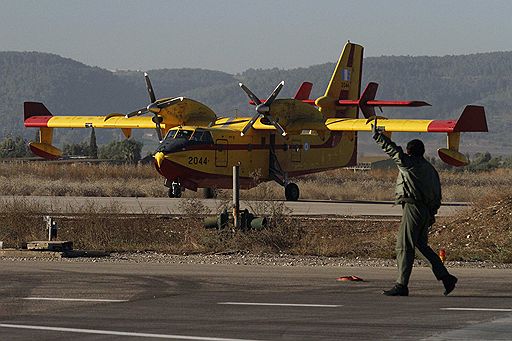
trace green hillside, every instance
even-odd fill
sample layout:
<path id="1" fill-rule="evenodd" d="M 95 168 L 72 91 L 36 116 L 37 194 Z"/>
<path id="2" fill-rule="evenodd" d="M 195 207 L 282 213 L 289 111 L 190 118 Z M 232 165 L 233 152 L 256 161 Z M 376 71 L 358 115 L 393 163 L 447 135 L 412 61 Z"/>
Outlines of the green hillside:
<path id="1" fill-rule="evenodd" d="M 509 116 L 512 111 L 512 52 L 494 52 L 460 56 L 428 57 L 393 56 L 365 58 L 364 62 L 363 85 L 370 81 L 377 81 L 380 85 L 377 97 L 383 99 L 419 99 L 428 101 L 433 107 L 404 110 L 388 109 L 383 114 L 390 117 L 401 117 L 405 115 L 421 118 L 452 118 L 458 116 L 466 104 L 480 104 L 486 106 L 490 134 L 469 134 L 463 139 L 464 151 L 486 151 L 510 154 L 512 149 L 508 133 L 512 126 Z M 148 100 L 141 71 L 111 71 L 86 65 L 76 61 L 51 54 L 35 52 L 0 52 L 0 117 L 3 123 L 0 136 L 23 134 L 30 139 L 35 135 L 34 130 L 24 129 L 22 121 L 22 103 L 27 100 L 44 102 L 53 113 L 61 115 L 80 114 L 98 115 L 114 112 L 128 112 L 146 105 Z M 250 69 L 237 75 L 202 69 L 162 69 L 149 71 L 157 97 L 187 96 L 205 103 L 222 116 L 243 115 L 252 114 L 245 95 L 238 86 L 238 81 L 244 81 L 259 97 L 266 98 L 280 80 L 285 80 L 286 84 L 280 96 L 288 97 L 293 95 L 301 82 L 306 80 L 314 83 L 313 97 L 319 96 L 324 90 L 334 66 L 333 62 L 324 64 L 288 70 L 276 69 Z M 58 143 L 80 141 L 87 137 L 88 131 L 73 131 L 64 129 L 55 133 Z M 99 142 L 122 138 L 118 131 L 98 132 Z M 445 136 L 425 137 L 427 142 L 437 146 L 444 143 Z M 363 135 L 360 139 L 362 148 L 372 143 Z M 411 136 L 402 136 L 400 141 Z"/>

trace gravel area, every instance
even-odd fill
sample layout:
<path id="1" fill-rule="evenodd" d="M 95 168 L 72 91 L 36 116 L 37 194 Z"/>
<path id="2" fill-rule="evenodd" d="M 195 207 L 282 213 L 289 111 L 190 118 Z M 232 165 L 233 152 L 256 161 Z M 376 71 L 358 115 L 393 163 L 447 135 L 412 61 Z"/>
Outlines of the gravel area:
<path id="1" fill-rule="evenodd" d="M 321 267 L 396 267 L 395 259 L 383 259 L 363 258 L 359 257 L 353 258 L 306 256 L 302 256 L 283 254 L 264 254 L 258 255 L 240 252 L 230 252 L 219 254 L 205 254 L 177 255 L 152 252 L 127 252 L 125 253 L 111 253 L 110 256 L 102 257 L 90 257 L 60 258 L 60 253 L 55 253 L 56 257 L 0 257 L 0 260 L 7 261 L 37 261 L 60 262 L 82 262 L 87 263 L 91 262 L 114 263 L 132 263 L 187 264 L 233 265 L 248 266 L 254 265 L 263 266 L 294 267 L 292 266 Z M 458 268 L 462 267 L 473 268 L 485 268 L 508 269 L 512 269 L 512 264 L 506 264 L 487 262 L 474 262 L 446 261 L 447 268 Z M 425 261 L 415 260 L 415 266 L 428 266 Z"/>

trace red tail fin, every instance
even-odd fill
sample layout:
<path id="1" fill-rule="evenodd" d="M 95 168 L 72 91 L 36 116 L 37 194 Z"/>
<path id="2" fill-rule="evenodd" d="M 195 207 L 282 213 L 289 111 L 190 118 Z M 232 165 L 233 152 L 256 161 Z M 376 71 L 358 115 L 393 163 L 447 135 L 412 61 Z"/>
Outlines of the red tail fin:
<path id="1" fill-rule="evenodd" d="M 293 98 L 299 100 L 308 100 L 311 93 L 312 88 L 313 84 L 309 82 L 303 82 L 301 85 Z"/>
<path id="2" fill-rule="evenodd" d="M 24 120 L 26 120 L 31 117 L 34 116 L 53 116 L 50 112 L 44 105 L 43 103 L 37 102 L 24 102 Z"/>
<path id="3" fill-rule="evenodd" d="M 370 82 L 366 87 L 360 98 L 359 103 L 359 105 L 363 114 L 365 118 L 369 118 L 375 116 L 375 107 L 373 106 L 368 106 L 366 103 L 369 101 L 374 100 L 377 92 L 378 87 L 378 83 Z"/>

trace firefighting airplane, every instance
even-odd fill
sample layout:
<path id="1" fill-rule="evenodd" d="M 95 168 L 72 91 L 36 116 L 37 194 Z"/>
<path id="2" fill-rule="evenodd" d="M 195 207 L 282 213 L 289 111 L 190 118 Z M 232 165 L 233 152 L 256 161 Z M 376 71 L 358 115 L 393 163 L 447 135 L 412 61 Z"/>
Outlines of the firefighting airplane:
<path id="1" fill-rule="evenodd" d="M 232 188 L 232 167 L 240 164 L 240 183 L 242 188 L 251 188 L 262 182 L 274 180 L 283 186 L 286 199 L 294 201 L 299 199 L 299 187 L 291 180 L 302 175 L 355 165 L 357 160 L 357 131 L 371 131 L 375 117 L 379 118 L 379 128 L 389 135 L 393 132 L 420 132 L 447 133 L 447 147 L 438 149 L 438 155 L 446 163 L 456 166 L 468 165 L 469 161 L 459 150 L 460 132 L 488 132 L 484 107 L 467 105 L 458 120 L 388 119 L 375 115 L 375 107 L 395 106 L 412 107 L 430 105 L 421 101 L 390 101 L 374 100 L 378 85 L 370 82 L 364 92 L 360 95 L 363 53 L 363 46 L 348 42 L 343 50 L 324 95 L 315 100 L 309 99 L 312 83 L 304 82 L 293 99 L 276 99 L 285 82 L 280 83 L 266 101 L 262 100 L 240 82 L 241 87 L 257 110 L 253 117 L 219 117 L 209 108 L 201 103 L 185 97 L 156 99 L 149 77 L 145 73 L 145 80 L 151 103 L 146 107 L 127 114 L 114 113 L 106 116 L 53 116 L 42 103 L 24 102 L 24 122 L 26 127 L 36 127 L 40 129 L 40 142 L 30 144 L 31 150 L 37 155 L 50 159 L 56 159 L 62 157 L 62 152 L 52 144 L 53 128 L 120 128 L 126 137 L 130 137 L 132 129 L 156 129 L 160 144 L 154 156 L 156 169 L 164 178 L 170 197 L 180 197 L 184 189 L 206 188 L 205 195 L 210 198 L 213 194 L 212 188 Z M 360 108 L 365 118 L 357 118 Z"/>

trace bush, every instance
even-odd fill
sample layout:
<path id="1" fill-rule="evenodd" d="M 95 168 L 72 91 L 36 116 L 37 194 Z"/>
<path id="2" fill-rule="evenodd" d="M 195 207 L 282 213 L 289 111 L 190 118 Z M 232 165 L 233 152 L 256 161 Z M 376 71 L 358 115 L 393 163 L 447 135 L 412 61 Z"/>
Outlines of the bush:
<path id="1" fill-rule="evenodd" d="M 141 151 L 144 143 L 130 139 L 127 139 L 120 142 L 112 142 L 99 148 L 99 158 L 104 159 L 120 160 L 129 163 L 137 163 L 141 158 Z"/>

